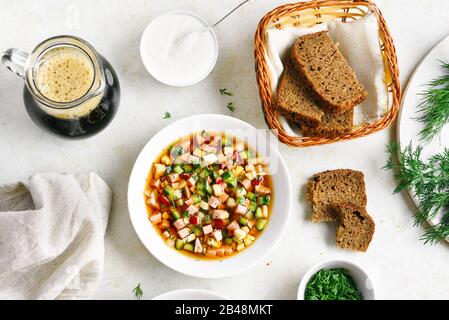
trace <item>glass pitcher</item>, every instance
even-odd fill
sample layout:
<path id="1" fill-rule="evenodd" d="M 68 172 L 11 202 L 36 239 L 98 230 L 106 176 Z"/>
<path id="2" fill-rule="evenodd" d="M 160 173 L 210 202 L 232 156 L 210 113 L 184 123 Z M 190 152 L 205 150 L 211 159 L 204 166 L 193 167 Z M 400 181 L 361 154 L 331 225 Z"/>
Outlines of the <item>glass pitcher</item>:
<path id="1" fill-rule="evenodd" d="M 106 127 L 113 118 L 118 108 L 120 97 L 120 86 L 116 73 L 108 61 L 102 56 L 88 43 L 82 39 L 72 36 L 58 36 L 46 40 L 41 43 L 29 54 L 17 49 L 10 49 L 4 52 L 1 59 L 2 63 L 10 70 L 25 80 L 25 85 L 23 95 L 27 112 L 35 123 L 43 128 L 61 136 L 72 138 L 87 137 L 97 133 Z"/>

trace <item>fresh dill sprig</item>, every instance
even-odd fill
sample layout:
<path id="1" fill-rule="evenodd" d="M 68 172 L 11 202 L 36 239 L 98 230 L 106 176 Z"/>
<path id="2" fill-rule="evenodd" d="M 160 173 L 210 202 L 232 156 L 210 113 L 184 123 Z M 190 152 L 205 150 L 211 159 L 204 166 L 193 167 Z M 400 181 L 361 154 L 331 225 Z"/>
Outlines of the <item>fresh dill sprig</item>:
<path id="1" fill-rule="evenodd" d="M 438 78 L 433 80 L 428 84 L 428 88 L 421 94 L 423 96 L 422 100 L 418 106 L 418 112 L 422 114 L 416 119 L 424 124 L 426 126 L 420 131 L 421 141 L 428 143 L 432 141 L 437 136 L 441 130 L 449 121 L 449 62 L 439 61 L 446 74 Z"/>
<path id="2" fill-rule="evenodd" d="M 140 282 L 132 291 L 137 299 L 140 300 L 142 298 L 143 294 L 143 292 L 140 286 Z"/>
<path id="3" fill-rule="evenodd" d="M 233 103 L 234 102 L 230 102 L 227 104 L 227 108 L 232 112 L 234 112 L 236 107 L 235 106 Z"/>
<path id="4" fill-rule="evenodd" d="M 436 154 L 425 160 L 422 159 L 422 147 L 420 146 L 413 148 L 410 143 L 402 152 L 397 142 L 392 142 L 386 147 L 390 157 L 384 168 L 395 171 L 394 175 L 398 182 L 398 184 L 394 191 L 396 193 L 406 190 L 411 190 L 419 202 L 418 210 L 415 216 L 415 225 L 419 225 L 429 220 L 441 215 L 440 222 L 435 226 L 426 228 L 426 232 L 421 238 L 426 244 L 435 244 L 449 236 L 449 149 L 445 149 L 442 153 Z M 398 158 L 395 157 L 399 154 Z"/>
<path id="5" fill-rule="evenodd" d="M 223 95 L 229 96 L 233 96 L 233 93 L 227 89 L 225 88 L 221 89 L 219 89 L 220 94 Z"/>
<path id="6" fill-rule="evenodd" d="M 169 112 L 165 112 L 163 119 L 167 119 L 171 118 L 171 114 Z"/>

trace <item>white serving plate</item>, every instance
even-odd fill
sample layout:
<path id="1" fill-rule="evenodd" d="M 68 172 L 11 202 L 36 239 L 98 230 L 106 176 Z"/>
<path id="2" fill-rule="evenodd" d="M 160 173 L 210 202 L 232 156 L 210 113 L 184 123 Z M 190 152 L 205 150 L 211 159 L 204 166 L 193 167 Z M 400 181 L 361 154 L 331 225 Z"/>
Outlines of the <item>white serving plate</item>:
<path id="1" fill-rule="evenodd" d="M 196 289 L 182 289 L 180 290 L 176 290 L 167 292 L 157 296 L 152 299 L 154 300 L 229 300 L 228 298 L 215 292 L 206 290 Z"/>
<path id="2" fill-rule="evenodd" d="M 367 273 L 358 265 L 352 262 L 344 260 L 329 260 L 315 265 L 310 268 L 303 277 L 301 281 L 298 289 L 297 298 L 299 300 L 304 300 L 305 290 L 308 283 L 313 276 L 321 269 L 340 268 L 346 269 L 351 277 L 352 277 L 359 291 L 362 295 L 365 300 L 375 300 L 375 293 L 373 285 Z"/>
<path id="3" fill-rule="evenodd" d="M 228 277 L 246 271 L 261 262 L 277 244 L 286 228 L 291 209 L 292 195 L 290 177 L 283 159 L 279 153 L 277 147 L 278 140 L 270 133 L 270 138 L 261 135 L 257 129 L 247 123 L 232 117 L 215 114 L 206 114 L 185 118 L 170 124 L 150 139 L 138 156 L 131 174 L 128 187 L 128 205 L 131 221 L 138 236 L 147 249 L 161 262 L 176 271 L 192 276 L 202 278 L 211 278 Z M 265 230 L 250 247 L 235 255 L 221 260 L 198 260 L 179 252 L 167 246 L 162 238 L 155 229 L 148 218 L 143 194 L 147 177 L 153 162 L 166 147 L 178 139 L 193 132 L 199 132 L 203 130 L 208 130 L 218 132 L 223 132 L 241 139 L 250 136 L 248 143 L 250 147 L 256 148 L 256 139 L 258 139 L 257 150 L 261 156 L 267 160 L 273 183 L 273 206 L 270 220 Z"/>
<path id="4" fill-rule="evenodd" d="M 422 98 L 421 93 L 426 89 L 426 85 L 432 80 L 444 74 L 440 61 L 449 61 L 449 35 L 432 49 L 426 57 L 421 62 L 413 73 L 405 90 L 401 110 L 399 114 L 399 122 L 397 128 L 397 142 L 398 140 L 402 151 L 411 141 L 414 147 L 421 144 L 423 148 L 422 155 L 425 158 L 440 152 L 449 147 L 449 126 L 445 126 L 441 132 L 440 136 L 435 138 L 431 143 L 421 143 L 419 132 L 424 128 L 424 124 L 416 120 L 419 115 L 417 112 L 417 107 L 420 103 Z M 435 225 L 439 223 L 440 219 L 438 216 L 428 221 L 431 225 Z M 420 204 L 414 195 L 412 190 L 408 192 L 417 206 Z"/>

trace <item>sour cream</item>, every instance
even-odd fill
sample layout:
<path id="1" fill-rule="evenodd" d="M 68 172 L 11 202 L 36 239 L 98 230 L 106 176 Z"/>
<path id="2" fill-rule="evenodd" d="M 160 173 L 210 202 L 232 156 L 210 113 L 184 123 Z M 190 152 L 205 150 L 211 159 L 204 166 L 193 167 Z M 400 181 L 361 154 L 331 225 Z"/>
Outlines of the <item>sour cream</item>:
<path id="1" fill-rule="evenodd" d="M 140 46 L 141 56 L 144 64 L 149 73 L 159 81 L 165 84 L 175 86 L 187 86 L 195 84 L 203 80 L 212 70 L 215 65 L 218 54 L 218 44 L 216 36 L 212 29 L 204 30 L 209 26 L 204 20 L 192 13 L 182 12 L 169 12 L 156 17 L 147 27 L 142 36 Z M 179 41 L 187 37 L 187 41 Z"/>

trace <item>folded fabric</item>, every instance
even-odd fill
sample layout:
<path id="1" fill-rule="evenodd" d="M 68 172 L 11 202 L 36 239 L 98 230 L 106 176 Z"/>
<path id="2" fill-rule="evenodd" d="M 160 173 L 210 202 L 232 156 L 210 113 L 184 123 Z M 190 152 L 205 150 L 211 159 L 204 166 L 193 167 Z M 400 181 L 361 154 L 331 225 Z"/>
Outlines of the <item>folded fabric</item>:
<path id="1" fill-rule="evenodd" d="M 104 238 L 111 206 L 112 192 L 103 180 L 94 174 L 70 174 L 40 173 L 31 177 L 28 183 L 19 183 L 0 186 L 0 299 L 88 299 L 94 294 L 102 275 L 104 256 Z"/>
<path id="2" fill-rule="evenodd" d="M 273 28 L 266 31 L 267 40 L 266 47 L 266 56 L 267 64 L 271 77 L 271 85 L 274 94 L 277 90 L 277 85 L 283 70 L 283 62 L 291 47 L 298 37 L 311 33 L 328 30 L 331 37 L 354 70 L 359 80 L 364 86 L 368 93 L 366 100 L 354 109 L 354 126 L 358 126 L 373 122 L 381 118 L 387 110 L 388 104 L 388 92 L 384 81 L 385 77 L 384 65 L 379 42 L 379 28 L 376 16 L 371 13 L 362 18 L 354 21 L 344 23 L 337 21 L 320 24 L 310 28 L 290 27 L 279 29 Z M 297 135 L 285 119 L 281 120 L 282 125 L 290 135 Z"/>

